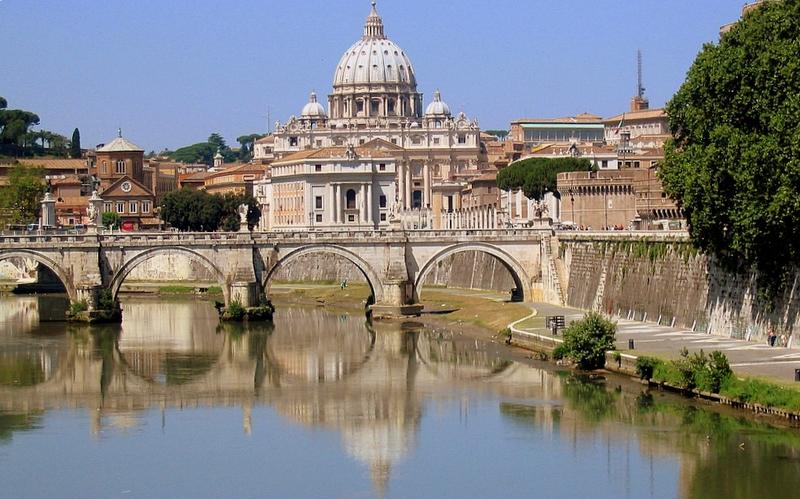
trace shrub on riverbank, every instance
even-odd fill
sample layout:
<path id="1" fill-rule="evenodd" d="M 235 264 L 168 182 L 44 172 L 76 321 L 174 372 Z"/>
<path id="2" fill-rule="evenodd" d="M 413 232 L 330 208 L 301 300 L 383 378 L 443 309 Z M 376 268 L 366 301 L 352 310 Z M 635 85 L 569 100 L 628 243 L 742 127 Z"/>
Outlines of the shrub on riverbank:
<path id="1" fill-rule="evenodd" d="M 734 377 L 727 358 L 723 353 L 716 351 L 707 356 L 702 350 L 693 354 L 689 354 L 688 350 L 683 348 L 679 359 L 667 362 L 653 358 L 643 357 L 638 360 L 636 365 L 637 373 L 644 379 L 650 379 L 688 390 L 698 389 L 705 392 L 719 393 L 726 382 Z"/>
<path id="2" fill-rule="evenodd" d="M 557 359 L 568 358 L 575 362 L 581 369 L 588 370 L 602 368 L 605 363 L 605 356 L 607 351 L 615 349 L 615 340 L 616 324 L 606 319 L 596 312 L 590 312 L 583 319 L 571 323 L 564 332 L 564 342 L 556 348 L 552 355 Z"/>
<path id="3" fill-rule="evenodd" d="M 737 378 L 731 369 L 728 359 L 722 352 L 716 351 L 707 356 L 701 351 L 691 355 L 684 349 L 681 353 L 681 358 L 677 360 L 667 361 L 650 357 L 638 357 L 636 364 L 636 371 L 642 378 L 689 390 L 696 389 L 707 392 L 715 393 L 739 402 L 757 404 L 768 407 L 779 408 L 795 411 L 800 410 L 800 390 L 768 381 L 752 378 Z"/>

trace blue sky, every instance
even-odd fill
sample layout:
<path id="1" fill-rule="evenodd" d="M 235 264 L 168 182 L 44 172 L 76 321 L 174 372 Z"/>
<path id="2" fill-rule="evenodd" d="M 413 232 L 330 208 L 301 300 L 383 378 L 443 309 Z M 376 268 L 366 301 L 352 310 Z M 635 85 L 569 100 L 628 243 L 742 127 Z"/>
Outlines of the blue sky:
<path id="1" fill-rule="evenodd" d="M 68 135 L 79 126 L 84 147 L 111 140 L 120 126 L 126 136 L 146 149 L 174 148 L 205 139 L 213 131 L 221 132 L 232 145 L 238 135 L 266 131 L 268 105 L 273 121 L 298 114 L 313 89 L 323 96 L 330 92 L 334 67 L 345 50 L 360 37 L 370 1 L 357 0 L 0 0 L 0 93 L 12 107 L 38 112 L 42 127 Z M 514 118 L 566 116 L 586 111 L 608 116 L 624 111 L 635 88 L 637 47 L 643 51 L 645 87 L 652 106 L 663 105 L 679 87 L 702 44 L 717 41 L 719 26 L 739 18 L 742 0 L 378 0 L 387 34 L 410 55 L 427 103 L 438 87 L 454 112 L 464 111 L 484 128 L 507 128 Z"/>

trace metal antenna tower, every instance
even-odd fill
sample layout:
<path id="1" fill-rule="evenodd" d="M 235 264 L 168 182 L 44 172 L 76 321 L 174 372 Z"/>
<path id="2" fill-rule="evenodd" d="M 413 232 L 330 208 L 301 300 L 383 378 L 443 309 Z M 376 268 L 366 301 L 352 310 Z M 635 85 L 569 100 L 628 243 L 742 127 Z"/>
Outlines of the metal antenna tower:
<path id="1" fill-rule="evenodd" d="M 642 57 L 642 53 L 640 49 L 637 52 L 637 94 L 640 99 L 644 98 L 645 89 L 643 85 Z"/>

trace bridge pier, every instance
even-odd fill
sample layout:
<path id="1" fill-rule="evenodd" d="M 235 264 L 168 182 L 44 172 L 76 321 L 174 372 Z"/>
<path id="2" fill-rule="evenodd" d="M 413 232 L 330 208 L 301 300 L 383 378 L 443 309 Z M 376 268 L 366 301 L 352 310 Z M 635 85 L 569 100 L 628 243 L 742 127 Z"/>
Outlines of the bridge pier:
<path id="1" fill-rule="evenodd" d="M 415 293 L 411 282 L 406 279 L 399 278 L 395 279 L 385 279 L 381 282 L 383 290 L 382 296 L 370 308 L 373 318 L 394 318 L 415 317 L 421 315 L 423 308 L 422 304 L 414 303 Z"/>
<path id="2" fill-rule="evenodd" d="M 99 323 L 108 323 L 121 322 L 122 317 L 119 302 L 113 296 L 111 289 L 102 285 L 92 284 L 76 286 L 75 291 L 76 299 L 71 302 L 71 306 L 67 313 L 69 319 L 76 322 Z"/>
<path id="3" fill-rule="evenodd" d="M 246 308 L 258 306 L 260 301 L 260 283 L 256 281 L 254 282 L 235 282 L 230 285 L 230 302 L 237 302 Z"/>

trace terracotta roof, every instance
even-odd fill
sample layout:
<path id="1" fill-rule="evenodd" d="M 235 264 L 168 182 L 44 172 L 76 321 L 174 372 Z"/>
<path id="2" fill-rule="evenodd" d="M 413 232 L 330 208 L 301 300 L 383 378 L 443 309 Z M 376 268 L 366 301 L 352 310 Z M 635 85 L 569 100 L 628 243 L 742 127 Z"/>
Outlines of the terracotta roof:
<path id="1" fill-rule="evenodd" d="M 310 149 L 291 154 L 284 157 L 280 160 L 273 163 L 273 165 L 278 165 L 308 159 L 328 159 L 347 158 L 348 147 L 325 147 L 327 148 Z M 366 144 L 354 147 L 355 153 L 359 159 L 370 159 L 393 158 L 397 156 L 397 152 L 403 149 L 390 143 L 376 139 Z M 383 143 L 387 144 L 392 147 L 380 147 Z"/>
<path id="2" fill-rule="evenodd" d="M 591 113 L 582 113 L 578 115 L 571 117 L 547 118 L 523 118 L 512 121 L 512 124 L 520 124 L 532 122 L 533 123 L 557 123 L 561 124 L 582 123 L 594 123 L 598 124 L 602 122 L 602 117 Z"/>
<path id="3" fill-rule="evenodd" d="M 142 148 L 124 138 L 120 136 L 116 138 L 109 143 L 97 149 L 97 152 L 144 152 Z"/>
<path id="4" fill-rule="evenodd" d="M 207 176 L 202 178 L 216 177 L 236 173 L 248 174 L 251 173 L 256 174 L 260 173 L 263 174 L 266 170 L 264 166 L 262 165 L 247 163 L 234 163 L 221 170 L 213 172 L 208 172 Z"/>
<path id="5" fill-rule="evenodd" d="M 264 137 L 255 141 L 255 143 L 260 144 L 269 144 L 274 143 L 274 139 L 275 139 L 274 135 L 268 135 Z"/>
<path id="6" fill-rule="evenodd" d="M 73 170 L 80 169 L 87 170 L 86 160 L 82 159 L 41 158 L 27 158 L 23 159 L 19 159 L 17 163 L 27 166 L 40 166 L 49 170 Z M 10 164 L 6 166 L 14 166 Z"/>
<path id="7" fill-rule="evenodd" d="M 618 125 L 622 121 L 624 126 L 624 122 L 643 120 L 649 120 L 666 118 L 667 117 L 665 109 L 661 108 L 654 109 L 643 110 L 639 111 L 627 112 L 602 120 L 604 124 Z"/>
<path id="8" fill-rule="evenodd" d="M 198 172 L 190 174 L 185 174 L 179 175 L 180 183 L 191 182 L 203 182 L 206 178 L 212 174 L 212 172 L 202 171 L 203 172 Z"/>

